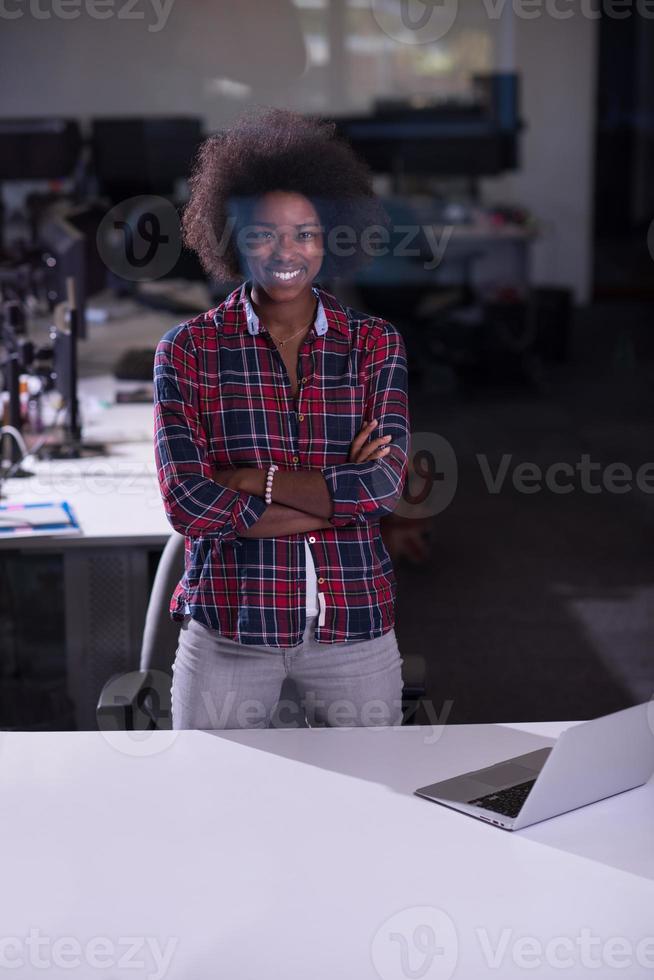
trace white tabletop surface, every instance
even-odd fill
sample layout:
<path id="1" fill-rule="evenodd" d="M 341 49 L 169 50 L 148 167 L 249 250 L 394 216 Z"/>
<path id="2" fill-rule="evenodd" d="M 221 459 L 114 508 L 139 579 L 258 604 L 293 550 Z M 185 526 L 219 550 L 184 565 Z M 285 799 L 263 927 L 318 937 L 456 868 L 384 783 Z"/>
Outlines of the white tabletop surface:
<path id="1" fill-rule="evenodd" d="M 11 479 L 4 484 L 4 504 L 67 501 L 71 506 L 83 533 L 79 536 L 62 538 L 41 536 L 2 539 L 0 546 L 41 549 L 50 542 L 56 548 L 82 547 L 106 545 L 164 544 L 173 530 L 166 518 L 157 481 L 152 445 L 135 443 L 113 447 L 109 456 L 77 460 L 38 461 L 29 467 L 35 475 L 27 479 Z"/>
<path id="2" fill-rule="evenodd" d="M 412 795 L 418 786 L 540 746 L 566 725 L 533 725 L 528 732 L 505 726 L 409 726 L 391 729 L 297 729 L 129 734 L 104 732 L 0 733 L 0 757 L 4 791 L 0 797 L 2 889 L 0 893 L 2 936 L 13 940 L 0 953 L 17 962 L 13 977 L 164 977 L 174 980 L 285 978 L 289 980 L 388 980 L 542 976 L 651 977 L 654 958 L 654 784 L 511 834 Z M 47 970 L 34 967 L 30 931 L 47 966 Z M 131 957 L 133 970 L 121 969 L 121 958 Z"/>

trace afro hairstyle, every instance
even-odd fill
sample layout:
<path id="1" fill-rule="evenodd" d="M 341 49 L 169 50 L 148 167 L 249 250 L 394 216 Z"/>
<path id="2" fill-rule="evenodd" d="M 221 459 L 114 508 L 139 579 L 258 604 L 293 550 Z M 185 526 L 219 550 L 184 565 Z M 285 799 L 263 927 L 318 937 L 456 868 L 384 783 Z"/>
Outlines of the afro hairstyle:
<path id="1" fill-rule="evenodd" d="M 256 106 L 245 112 L 222 134 L 210 136 L 199 146 L 189 177 L 190 196 L 182 214 L 183 244 L 196 253 L 205 272 L 219 282 L 246 278 L 239 243 L 239 232 L 249 224 L 256 201 L 266 193 L 278 190 L 300 194 L 310 200 L 319 216 L 324 236 L 325 252 L 320 275 L 339 278 L 368 263 L 370 257 L 362 242 L 363 232 L 389 228 L 390 219 L 372 188 L 372 174 L 367 164 L 356 155 L 349 144 L 337 135 L 335 122 L 312 118 L 283 109 Z M 332 247 L 342 230 L 347 236 L 347 248 L 342 238 Z"/>

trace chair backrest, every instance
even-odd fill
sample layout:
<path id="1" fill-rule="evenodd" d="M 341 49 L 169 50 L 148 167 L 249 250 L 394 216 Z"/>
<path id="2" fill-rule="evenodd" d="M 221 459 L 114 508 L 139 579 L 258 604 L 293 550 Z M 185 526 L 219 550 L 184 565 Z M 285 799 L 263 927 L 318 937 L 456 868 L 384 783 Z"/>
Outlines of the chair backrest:
<path id="1" fill-rule="evenodd" d="M 155 576 L 146 615 L 141 653 L 140 670 L 156 669 L 171 673 L 178 642 L 180 623 L 172 620 L 169 614 L 169 606 L 173 592 L 184 572 L 184 536 L 173 531 L 163 550 Z"/>

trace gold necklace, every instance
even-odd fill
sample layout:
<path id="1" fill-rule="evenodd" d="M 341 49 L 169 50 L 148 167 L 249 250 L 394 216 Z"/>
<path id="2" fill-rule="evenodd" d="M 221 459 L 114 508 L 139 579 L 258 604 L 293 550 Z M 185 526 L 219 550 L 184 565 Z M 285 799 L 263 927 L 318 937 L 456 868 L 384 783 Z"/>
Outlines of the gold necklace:
<path id="1" fill-rule="evenodd" d="M 298 335 L 309 328 L 313 323 L 315 319 L 315 312 L 311 320 L 307 326 L 301 329 L 291 336 L 282 341 L 283 340 L 277 340 L 268 327 L 268 331 L 271 336 L 280 347 L 282 347 L 291 340 Z"/>

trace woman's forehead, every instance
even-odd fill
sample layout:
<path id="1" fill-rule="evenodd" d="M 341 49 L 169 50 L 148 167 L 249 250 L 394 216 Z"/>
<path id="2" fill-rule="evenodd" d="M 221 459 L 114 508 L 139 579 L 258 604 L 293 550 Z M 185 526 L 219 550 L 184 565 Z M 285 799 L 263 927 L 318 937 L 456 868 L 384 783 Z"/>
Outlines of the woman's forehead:
<path id="1" fill-rule="evenodd" d="M 264 223 L 275 225 L 282 224 L 298 225 L 319 223 L 318 213 L 310 200 L 302 195 L 289 192 L 276 191 L 265 194 L 256 201 L 253 210 L 253 217 Z"/>

